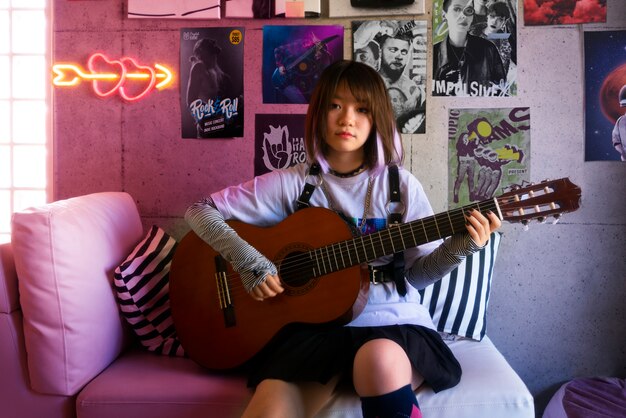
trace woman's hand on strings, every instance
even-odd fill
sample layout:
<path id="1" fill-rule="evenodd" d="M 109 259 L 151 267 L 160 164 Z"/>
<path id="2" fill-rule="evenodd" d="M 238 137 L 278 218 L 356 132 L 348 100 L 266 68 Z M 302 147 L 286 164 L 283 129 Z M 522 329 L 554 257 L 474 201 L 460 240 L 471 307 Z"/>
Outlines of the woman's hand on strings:
<path id="1" fill-rule="evenodd" d="M 284 290 L 279 278 L 278 275 L 273 275 L 267 274 L 264 282 L 255 287 L 250 291 L 250 295 L 257 301 L 262 301 L 268 298 L 274 297 L 283 292 Z"/>
<path id="2" fill-rule="evenodd" d="M 472 239 L 477 246 L 482 247 L 488 242 L 491 233 L 499 229 L 501 225 L 501 221 L 496 214 L 490 211 L 487 216 L 485 216 L 477 210 L 473 209 L 467 217 L 466 227 L 469 234 Z"/>

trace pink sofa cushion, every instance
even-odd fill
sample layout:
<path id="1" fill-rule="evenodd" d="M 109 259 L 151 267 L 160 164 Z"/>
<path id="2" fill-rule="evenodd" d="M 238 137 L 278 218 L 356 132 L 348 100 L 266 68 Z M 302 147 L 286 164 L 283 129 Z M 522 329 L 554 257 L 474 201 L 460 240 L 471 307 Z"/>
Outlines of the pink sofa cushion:
<path id="1" fill-rule="evenodd" d="M 136 205 L 129 194 L 118 192 L 102 192 L 61 201 L 13 214 L 12 239 L 15 263 L 19 281 L 20 300 L 24 318 L 25 343 L 28 354 L 29 373 L 33 389 L 43 393 L 72 396 L 115 359 L 128 342 L 128 336 L 120 316 L 112 287 L 113 271 L 142 237 L 142 226 Z"/>

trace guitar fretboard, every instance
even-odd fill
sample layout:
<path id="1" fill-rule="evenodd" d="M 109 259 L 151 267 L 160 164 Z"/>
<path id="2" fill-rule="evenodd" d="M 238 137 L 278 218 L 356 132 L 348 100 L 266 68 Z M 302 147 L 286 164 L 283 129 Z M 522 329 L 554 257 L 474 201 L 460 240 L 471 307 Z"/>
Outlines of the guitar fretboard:
<path id="1" fill-rule="evenodd" d="M 313 250 L 308 253 L 309 261 L 315 277 L 321 276 L 364 263 L 414 247 L 459 233 L 465 230 L 466 217 L 474 208 L 484 214 L 489 211 L 495 211 L 497 207 L 497 199 L 491 199 L 452 210 L 421 219 L 402 224 L 392 225 L 385 229 L 371 234 L 359 236 L 350 240 L 342 241 Z"/>

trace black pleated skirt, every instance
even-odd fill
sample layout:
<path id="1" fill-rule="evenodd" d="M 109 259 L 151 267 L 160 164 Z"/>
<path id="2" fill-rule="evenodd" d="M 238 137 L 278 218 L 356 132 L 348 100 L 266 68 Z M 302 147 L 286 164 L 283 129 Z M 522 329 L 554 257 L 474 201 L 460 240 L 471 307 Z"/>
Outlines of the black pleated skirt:
<path id="1" fill-rule="evenodd" d="M 332 327 L 304 326 L 298 325 L 281 331 L 246 367 L 249 374 L 248 385 L 253 388 L 263 380 L 270 378 L 293 382 L 314 381 L 325 384 L 334 376 L 341 375 L 342 383 L 351 383 L 353 361 L 357 351 L 362 345 L 371 340 L 382 338 L 390 339 L 403 347 L 414 369 L 420 373 L 428 385 L 436 392 L 453 387 L 459 382 L 461 375 L 461 367 L 451 351 L 436 331 L 418 325 L 398 325 L 375 327 Z"/>

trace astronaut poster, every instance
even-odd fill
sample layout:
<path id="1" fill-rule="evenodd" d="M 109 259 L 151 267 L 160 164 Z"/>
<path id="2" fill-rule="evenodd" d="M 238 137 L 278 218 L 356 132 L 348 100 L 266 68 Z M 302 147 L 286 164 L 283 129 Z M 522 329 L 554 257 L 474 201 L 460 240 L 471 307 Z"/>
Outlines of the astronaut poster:
<path id="1" fill-rule="evenodd" d="M 543 25 L 556 25 L 571 24 L 594 23 L 606 22 L 607 8 L 607 0 L 524 0 L 524 26 Z"/>
<path id="2" fill-rule="evenodd" d="M 443 10 L 444 0 L 433 0 L 433 68 L 431 89 L 433 96 L 488 97 L 504 97 L 517 96 L 517 0 L 451 0 L 446 3 L 448 10 Z"/>
<path id="3" fill-rule="evenodd" d="M 626 30 L 613 31 L 584 32 L 585 102 L 585 161 L 626 161 L 626 151 L 624 146 L 626 139 Z"/>
<path id="4" fill-rule="evenodd" d="M 213 28 L 189 28 L 180 30 L 180 76 L 181 130 L 183 138 L 223 138 L 242 137 L 244 124 L 243 69 L 244 27 L 215 27 Z"/>
<path id="5" fill-rule="evenodd" d="M 378 71 L 385 82 L 391 99 L 400 133 L 425 133 L 426 101 L 427 32 L 427 22 L 423 20 L 367 20 L 367 21 L 352 21 L 353 41 L 353 59 L 369 65 Z"/>
<path id="6" fill-rule="evenodd" d="M 257 176 L 278 169 L 290 167 L 306 160 L 306 155 L 304 141 L 304 124 L 306 115 L 302 114 L 257 114 L 255 120 L 255 142 L 254 175 Z"/>
<path id="7" fill-rule="evenodd" d="M 343 58 L 343 39 L 344 31 L 343 26 L 335 25 L 322 26 L 314 25 L 291 26 L 267 25 L 263 28 L 263 103 L 272 103 L 307 104 L 322 71 L 331 63 Z"/>
<path id="8" fill-rule="evenodd" d="M 471 109 L 449 109 L 449 121 L 448 125 L 449 139 L 448 143 L 449 155 L 449 202 L 451 208 L 464 206 L 474 202 L 479 202 L 502 194 L 503 190 L 512 185 L 521 185 L 530 180 L 530 109 L 526 107 L 513 108 Z"/>

